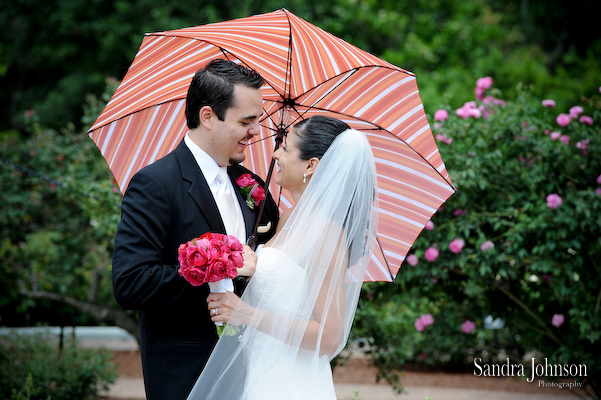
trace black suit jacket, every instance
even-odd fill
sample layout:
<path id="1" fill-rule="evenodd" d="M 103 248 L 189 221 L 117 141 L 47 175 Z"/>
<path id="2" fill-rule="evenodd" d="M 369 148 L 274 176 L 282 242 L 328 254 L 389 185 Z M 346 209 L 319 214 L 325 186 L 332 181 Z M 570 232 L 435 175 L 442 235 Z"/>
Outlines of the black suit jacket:
<path id="1" fill-rule="evenodd" d="M 209 232 L 225 233 L 225 229 L 215 202 L 208 185 L 190 150 L 182 141 L 173 152 L 141 170 L 133 177 L 123 198 L 121 218 L 115 240 L 112 277 L 115 299 L 122 308 L 139 310 L 140 342 L 147 399 L 185 399 L 207 360 L 218 338 L 207 309 L 208 285 L 193 287 L 178 275 L 177 250 L 180 244 Z M 272 221 L 272 230 L 259 240 L 266 241 L 275 231 L 279 213 L 273 200 L 269 194 L 262 219 L 262 225 Z M 244 216 L 248 237 L 254 228 L 258 206 L 252 211 L 246 204 L 239 190 L 236 190 Z M 238 165 L 227 168 L 235 189 L 235 179 L 250 171 Z M 254 179 L 262 182 L 255 174 Z"/>

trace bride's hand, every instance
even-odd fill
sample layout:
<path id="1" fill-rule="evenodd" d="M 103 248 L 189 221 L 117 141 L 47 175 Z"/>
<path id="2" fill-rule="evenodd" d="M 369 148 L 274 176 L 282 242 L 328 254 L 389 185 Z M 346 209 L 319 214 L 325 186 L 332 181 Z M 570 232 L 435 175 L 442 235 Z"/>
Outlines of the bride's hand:
<path id="1" fill-rule="evenodd" d="M 244 316 L 248 313 L 244 312 L 249 306 L 242 302 L 238 296 L 231 292 L 226 292 L 224 293 L 211 293 L 207 298 L 209 314 L 213 322 L 221 322 L 230 323 L 233 325 L 244 325 L 249 323 Z M 235 319 L 230 320 L 234 310 L 238 306 L 240 310 L 236 312 Z"/>

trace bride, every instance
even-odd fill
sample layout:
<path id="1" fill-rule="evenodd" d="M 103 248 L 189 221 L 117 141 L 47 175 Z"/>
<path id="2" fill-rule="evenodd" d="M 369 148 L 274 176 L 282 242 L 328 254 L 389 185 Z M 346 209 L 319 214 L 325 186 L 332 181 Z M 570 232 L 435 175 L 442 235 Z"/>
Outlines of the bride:
<path id="1" fill-rule="evenodd" d="M 373 155 L 365 134 L 349 128 L 343 121 L 316 115 L 297 124 L 288 135 L 283 146 L 272 155 L 278 165 L 275 182 L 291 191 L 295 205 L 281 216 L 275 236 L 257 251 L 256 271 L 241 298 L 232 293 L 212 293 L 207 300 L 213 322 L 227 322 L 227 327 L 188 397 L 193 400 L 220 399 L 336 399 L 329 361 L 345 347 L 353 320 L 363 279 L 374 241 L 376 225 L 376 176 Z"/>

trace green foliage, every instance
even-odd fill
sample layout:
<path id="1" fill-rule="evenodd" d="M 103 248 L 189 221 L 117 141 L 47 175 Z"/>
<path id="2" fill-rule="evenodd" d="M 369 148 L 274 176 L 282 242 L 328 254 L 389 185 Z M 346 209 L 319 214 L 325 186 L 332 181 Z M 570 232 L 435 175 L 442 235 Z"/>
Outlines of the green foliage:
<path id="1" fill-rule="evenodd" d="M 374 285 L 367 288 L 358 314 L 356 335 L 368 338 L 374 360 L 385 376 L 406 362 L 455 367 L 472 365 L 474 356 L 494 361 L 506 356 L 519 363 L 526 352 L 535 351 L 552 360 L 566 364 L 587 364 L 589 375 L 581 380 L 599 395 L 598 383 L 601 379 L 601 321 L 599 317 L 601 296 L 601 144 L 599 137 L 601 122 L 601 97 L 597 94 L 582 100 L 583 114 L 594 118 L 592 127 L 573 118 L 567 127 L 560 127 L 556 121 L 556 115 L 569 110 L 545 108 L 529 87 L 518 85 L 516 98 L 502 106 L 480 101 L 474 104 L 486 108 L 487 117 L 462 119 L 447 107 L 450 118 L 433 124 L 443 159 L 458 190 L 432 218 L 435 228 L 423 232 L 411 250 L 419 260 L 416 266 L 404 264 L 394 285 Z M 492 331 L 484 329 L 483 318 L 488 315 L 502 318 L 506 323 L 495 338 Z M 430 313 L 436 322 L 419 333 L 412 324 L 423 313 Z M 552 194 L 560 195 L 563 203 L 556 208 L 548 207 L 546 197 Z M 460 326 L 465 319 L 475 322 L 476 330 L 469 334 L 463 333 Z M 425 251 L 434 246 L 441 252 L 433 262 L 425 259 Z M 452 252 L 450 244 L 457 237 L 466 244 L 459 252 Z M 555 314 L 562 314 L 566 321 L 560 326 L 551 325 Z M 480 248 L 488 240 L 495 246 L 485 251 Z M 496 89 L 491 94 L 501 96 Z"/>
<path id="2" fill-rule="evenodd" d="M 318 0 L 288 0 L 285 5 L 291 12 L 363 49 L 417 74 L 426 110 L 445 104 L 455 106 L 469 94 L 467 88 L 473 76 L 493 75 L 506 86 L 499 86 L 509 96 L 514 97 L 513 81 L 533 84 L 539 96 L 546 93 L 566 102 L 575 101 L 574 94 L 587 92 L 595 88 L 601 78 L 598 62 L 601 51 L 601 35 L 595 27 L 595 0 L 584 0 L 577 8 L 568 3 L 552 3 L 542 0 L 530 0 L 531 8 L 523 7 L 520 1 L 470 0 L 459 2 L 451 0 L 336 0 L 325 2 Z M 14 128 L 23 129 L 22 116 L 28 110 L 35 110 L 47 126 L 57 129 L 70 121 L 80 121 L 81 101 L 87 93 L 102 94 L 104 78 L 111 75 L 119 80 L 124 76 L 146 33 L 204 24 L 282 9 L 282 2 L 274 0 L 205 0 L 201 6 L 194 0 L 171 2 L 152 0 L 127 1 L 123 0 L 59 0 L 43 3 L 26 0 L 3 2 L 0 9 L 0 100 L 5 105 L 0 112 L 0 129 Z"/>
<path id="3" fill-rule="evenodd" d="M 60 325 L 72 322 L 72 308 L 48 304 L 48 300 L 34 300 L 21 296 L 18 282 L 22 282 L 25 288 L 42 290 L 77 299 L 116 307 L 110 284 L 110 262 L 114 236 L 119 217 L 120 194 L 104 161 L 95 145 L 87 136 L 68 127 L 59 132 L 43 128 L 37 121 L 36 114 L 30 114 L 27 121 L 28 139 L 20 139 L 18 135 L 6 134 L 0 141 L 0 191 L 5 217 L 0 220 L 0 270 L 3 278 L 0 282 L 3 295 L 0 301 L 0 313 L 4 324 L 26 324 L 25 315 L 39 312 L 48 316 L 32 319 Z M 85 324 L 89 319 L 84 315 L 78 323 Z"/>
<path id="4" fill-rule="evenodd" d="M 29 336 L 25 335 L 4 338 L 0 344 L 0 397 L 18 399 L 89 400 L 101 398 L 101 394 L 108 390 L 109 385 L 116 380 L 116 370 L 111 360 L 112 354 L 107 350 L 78 349 L 74 343 L 70 343 L 59 351 L 58 343 L 42 335 Z"/>

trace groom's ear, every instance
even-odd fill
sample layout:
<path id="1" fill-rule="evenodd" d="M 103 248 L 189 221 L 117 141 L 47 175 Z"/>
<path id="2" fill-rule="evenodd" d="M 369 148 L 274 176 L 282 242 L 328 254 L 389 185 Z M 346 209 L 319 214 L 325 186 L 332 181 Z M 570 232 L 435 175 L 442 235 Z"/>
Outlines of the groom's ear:
<path id="1" fill-rule="evenodd" d="M 308 162 L 306 169 L 306 174 L 309 176 L 311 176 L 314 172 L 318 165 L 320 161 L 317 157 L 312 157 L 314 158 L 309 159 Z"/>
<path id="2" fill-rule="evenodd" d="M 217 118 L 210 106 L 203 106 L 199 111 L 199 119 L 200 123 L 206 127 L 207 129 L 211 129 L 213 125 L 213 118 Z"/>

